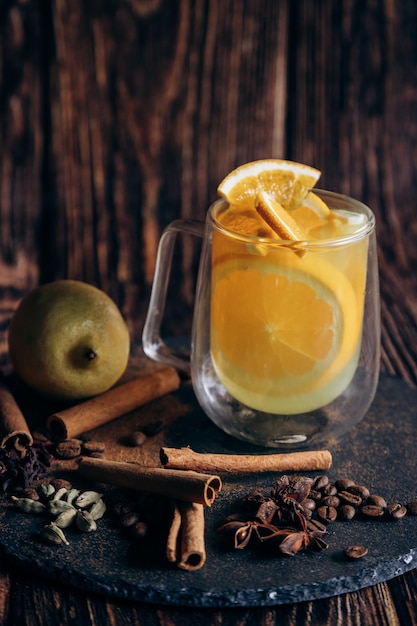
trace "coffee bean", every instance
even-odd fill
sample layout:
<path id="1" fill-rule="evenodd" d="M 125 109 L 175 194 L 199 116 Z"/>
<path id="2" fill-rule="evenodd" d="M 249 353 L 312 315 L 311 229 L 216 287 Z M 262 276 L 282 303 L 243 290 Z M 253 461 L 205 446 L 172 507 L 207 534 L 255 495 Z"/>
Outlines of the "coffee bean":
<path id="1" fill-rule="evenodd" d="M 392 519 L 400 519 L 404 517 L 407 513 L 407 508 L 399 503 L 393 503 L 388 505 L 386 510 L 387 512 L 388 517 Z"/>
<path id="2" fill-rule="evenodd" d="M 311 499 L 317 502 L 321 500 L 322 496 L 321 492 L 313 489 L 311 489 L 308 495 L 309 499 Z"/>
<path id="3" fill-rule="evenodd" d="M 327 496 L 336 495 L 337 493 L 337 489 L 335 485 L 330 483 L 329 482 L 321 491 L 323 495 L 323 496 Z"/>
<path id="4" fill-rule="evenodd" d="M 416 516 L 417 514 L 417 500 L 415 500 L 408 502 L 406 505 L 408 515 Z"/>
<path id="5" fill-rule="evenodd" d="M 384 508 L 374 505 L 363 505 L 361 508 L 361 512 L 364 517 L 367 518 L 379 518 L 383 516 L 384 514 Z"/>
<path id="6" fill-rule="evenodd" d="M 370 493 L 369 489 L 366 486 L 362 485 L 358 485 L 356 484 L 351 486 L 347 487 L 346 491 L 359 496 L 363 499 L 361 500 L 364 501 L 369 497 Z"/>
<path id="7" fill-rule="evenodd" d="M 356 507 L 360 506 L 362 503 L 362 497 L 356 494 L 350 492 L 350 491 L 345 490 L 343 491 L 338 492 L 338 496 L 341 502 Z"/>
<path id="8" fill-rule="evenodd" d="M 320 504 L 324 506 L 328 506 L 336 508 L 339 507 L 340 503 L 340 499 L 335 495 L 331 495 L 323 497 Z"/>
<path id="9" fill-rule="evenodd" d="M 321 522 L 317 519 L 313 518 L 313 519 L 307 521 L 307 529 L 311 531 L 315 531 L 317 530 L 322 532 L 326 532 L 327 528 L 326 525 Z"/>
<path id="10" fill-rule="evenodd" d="M 312 499 L 308 498 L 307 497 L 304 501 L 303 499 L 302 505 L 304 510 L 308 509 L 312 511 L 316 509 L 316 501 Z"/>
<path id="11" fill-rule="evenodd" d="M 42 443 L 46 443 L 50 440 L 49 439 L 44 433 L 38 431 L 34 431 L 33 434 L 33 439 L 37 442 Z"/>
<path id="12" fill-rule="evenodd" d="M 337 518 L 337 512 L 336 508 L 329 506 L 327 506 L 323 505 L 325 506 L 320 506 L 317 510 L 317 514 L 319 518 L 321 521 L 329 523 L 335 521 Z"/>
<path id="13" fill-rule="evenodd" d="M 371 494 L 367 499 L 366 502 L 367 505 L 374 505 L 386 509 L 387 505 L 387 504 L 386 500 L 382 497 L 378 495 Z"/>
<path id="14" fill-rule="evenodd" d="M 103 442 L 97 441 L 87 441 L 82 443 L 82 450 L 88 454 L 97 453 L 103 453 L 105 450 L 105 445 Z"/>
<path id="15" fill-rule="evenodd" d="M 340 506 L 338 510 L 338 519 L 342 521 L 348 521 L 354 518 L 354 517 L 356 513 L 356 508 L 351 505 L 347 504 L 343 504 L 345 505 Z"/>
<path id="16" fill-rule="evenodd" d="M 57 444 L 56 449 L 56 453 L 60 458 L 65 459 L 72 459 L 80 456 L 81 452 L 81 444 L 80 440 L 74 439 L 69 439 L 64 441 Z"/>
<path id="17" fill-rule="evenodd" d="M 348 478 L 341 478 L 337 480 L 336 479 L 335 485 L 338 491 L 342 491 L 347 489 L 349 487 L 354 485 L 355 483 L 352 479 Z"/>
<path id="18" fill-rule="evenodd" d="M 349 559 L 353 560 L 361 558 L 367 555 L 368 554 L 368 550 L 369 549 L 364 546 L 358 545 L 353 545 L 345 547 L 344 552 L 345 556 Z"/>
<path id="19" fill-rule="evenodd" d="M 120 517 L 119 522 L 122 527 L 127 528 L 132 526 L 138 523 L 139 521 L 139 516 L 136 512 L 132 511 L 124 514 Z"/>
<path id="20" fill-rule="evenodd" d="M 130 529 L 131 534 L 133 538 L 141 539 L 145 537 L 147 535 L 148 531 L 148 527 L 146 523 L 141 521 L 138 521 L 138 522 L 131 526 Z"/>
<path id="21" fill-rule="evenodd" d="M 138 506 L 136 502 L 125 501 L 120 505 L 119 515 L 124 516 L 122 515 L 133 513 L 138 514 Z"/>
<path id="22" fill-rule="evenodd" d="M 127 441 L 126 440 L 127 445 L 134 447 L 138 447 L 144 444 L 147 439 L 147 435 L 142 431 L 134 431 L 128 436 Z"/>
<path id="23" fill-rule="evenodd" d="M 324 488 L 329 483 L 329 479 L 327 475 L 323 475 L 316 477 L 316 478 L 313 483 L 313 487 L 312 485 L 313 490 L 320 490 Z"/>

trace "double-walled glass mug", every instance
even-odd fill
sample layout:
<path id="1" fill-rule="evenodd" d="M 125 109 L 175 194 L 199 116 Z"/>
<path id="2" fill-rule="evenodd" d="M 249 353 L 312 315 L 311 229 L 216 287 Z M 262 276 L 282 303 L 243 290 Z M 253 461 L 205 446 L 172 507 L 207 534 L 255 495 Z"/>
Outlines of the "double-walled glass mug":
<path id="1" fill-rule="evenodd" d="M 205 225 L 192 220 L 176 220 L 167 227 L 160 239 L 156 269 L 148 312 L 143 333 L 143 350 L 151 358 L 190 373 L 194 391 L 201 407 L 216 425 L 234 437 L 259 446 L 278 448 L 304 448 L 333 444 L 364 416 L 372 401 L 377 387 L 380 363 L 380 323 L 379 290 L 374 215 L 368 207 L 352 198 L 326 191 L 314 191 L 331 209 L 331 222 L 314 239 L 298 242 L 241 234 L 221 223 L 229 204 L 219 199 L 208 210 Z M 190 359 L 170 348 L 160 335 L 176 237 L 182 232 L 198 235 L 203 239 L 195 299 Z"/>

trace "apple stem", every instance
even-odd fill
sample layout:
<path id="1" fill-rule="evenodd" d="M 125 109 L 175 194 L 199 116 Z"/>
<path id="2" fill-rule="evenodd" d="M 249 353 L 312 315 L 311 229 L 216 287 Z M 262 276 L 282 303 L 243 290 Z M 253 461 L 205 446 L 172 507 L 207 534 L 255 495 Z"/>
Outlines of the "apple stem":
<path id="1" fill-rule="evenodd" d="M 91 361 L 92 360 L 93 360 L 97 357 L 97 353 L 93 350 L 90 348 L 86 350 L 85 355 L 86 358 Z"/>

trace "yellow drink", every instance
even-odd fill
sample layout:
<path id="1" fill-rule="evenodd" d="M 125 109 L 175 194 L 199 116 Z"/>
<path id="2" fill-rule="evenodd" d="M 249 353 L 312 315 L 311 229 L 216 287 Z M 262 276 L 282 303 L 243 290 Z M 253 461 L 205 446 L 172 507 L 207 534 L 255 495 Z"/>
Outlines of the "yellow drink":
<path id="1" fill-rule="evenodd" d="M 290 213 L 306 234 L 307 244 L 279 240 L 254 210 L 231 208 L 226 203 L 219 207 L 214 217 L 217 224 L 213 231 L 212 254 L 210 345 L 214 369 L 221 383 L 234 398 L 250 408 L 274 414 L 296 414 L 311 411 L 327 405 L 347 388 L 356 370 L 360 349 L 367 263 L 368 239 L 359 235 L 368 221 L 364 214 L 332 209 L 325 218 L 309 210 L 308 203 Z"/>
<path id="2" fill-rule="evenodd" d="M 231 436 L 256 445 L 272 447 L 324 446 L 334 442 L 366 414 L 377 388 L 380 359 L 380 328 L 377 253 L 374 215 L 370 209 L 353 198 L 314 188 L 321 173 L 313 167 L 286 160 L 266 159 L 241 165 L 226 175 L 216 189 L 220 198 L 209 207 L 204 225 L 189 219 L 173 221 L 164 232 L 159 245 L 155 277 L 143 338 L 144 351 L 150 357 L 190 373 L 194 392 L 201 407 L 216 425 Z M 182 232 L 203 237 L 195 297 L 190 360 L 164 342 L 160 333 L 176 237 Z"/>

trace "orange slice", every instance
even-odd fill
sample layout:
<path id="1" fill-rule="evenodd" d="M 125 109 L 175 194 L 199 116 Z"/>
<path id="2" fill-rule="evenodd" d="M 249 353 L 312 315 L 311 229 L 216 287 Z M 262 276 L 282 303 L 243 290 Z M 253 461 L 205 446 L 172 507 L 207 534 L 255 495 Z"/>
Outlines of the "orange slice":
<path id="1" fill-rule="evenodd" d="M 227 175 L 219 185 L 217 190 L 220 196 L 226 199 L 231 205 L 235 205 L 242 209 L 248 208 L 253 210 L 255 198 L 262 189 L 282 205 L 288 212 L 299 206 L 311 188 L 315 186 L 321 174 L 319 170 L 309 166 L 291 161 L 274 159 L 266 159 L 247 163 L 237 168 Z"/>
<path id="2" fill-rule="evenodd" d="M 327 206 L 317 195 L 310 191 L 300 206 L 299 206 L 291 212 L 291 217 L 305 234 L 305 239 L 320 238 L 321 229 L 326 226 L 328 227 L 332 222 L 332 214 Z"/>
<path id="3" fill-rule="evenodd" d="M 266 237 L 271 238 L 275 236 L 272 230 L 265 222 L 262 218 L 253 211 L 242 211 L 234 207 L 230 207 L 225 211 L 224 211 L 219 220 L 223 226 L 247 235 L 251 235 L 262 238 Z"/>
<path id="4" fill-rule="evenodd" d="M 228 391 L 238 400 L 250 407 L 261 411 L 282 414 L 303 413 L 325 405 L 339 395 L 350 382 L 357 364 L 360 332 L 360 318 L 357 314 L 359 304 L 350 281 L 335 266 L 320 258 L 311 259 L 311 255 L 301 258 L 289 251 L 285 254 L 281 251 L 275 260 L 273 256 L 266 258 L 252 256 L 245 259 L 224 261 L 213 269 L 211 320 L 211 350 L 214 367 L 219 378 Z"/>
<path id="5" fill-rule="evenodd" d="M 322 199 L 313 192 L 311 190 L 303 200 L 301 206 L 306 209 L 307 209 L 321 219 L 327 218 L 330 214 L 330 209 Z"/>
<path id="6" fill-rule="evenodd" d="M 278 201 L 276 201 L 262 189 L 255 198 L 255 208 L 257 212 L 265 221 L 279 236 L 283 240 L 301 241 L 306 239 L 305 234 L 292 217 L 282 206 Z"/>

